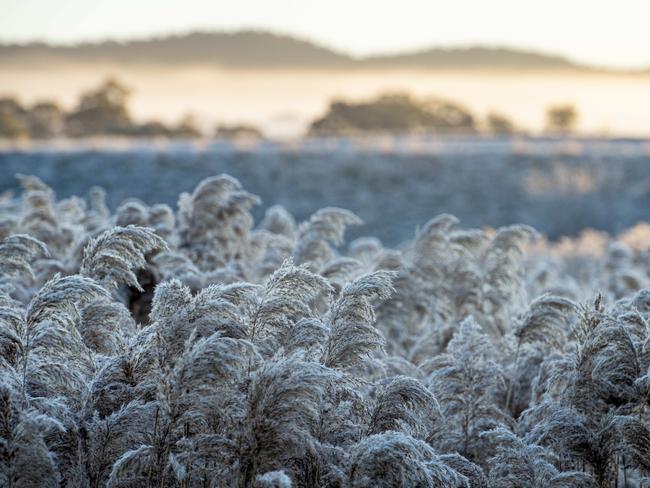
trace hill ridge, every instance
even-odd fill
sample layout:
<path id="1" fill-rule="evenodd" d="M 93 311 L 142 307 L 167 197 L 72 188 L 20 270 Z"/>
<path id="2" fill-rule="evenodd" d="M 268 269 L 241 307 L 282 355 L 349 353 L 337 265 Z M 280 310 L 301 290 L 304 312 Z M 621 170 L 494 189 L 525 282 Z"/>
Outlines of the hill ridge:
<path id="1" fill-rule="evenodd" d="M 250 68 L 271 69 L 275 68 L 410 69 L 489 69 L 502 70 L 507 69 L 620 72 L 650 72 L 650 70 L 620 70 L 601 68 L 575 62 L 564 56 L 525 49 L 488 45 L 474 45 L 451 47 L 432 47 L 391 54 L 354 57 L 347 54 L 298 37 L 258 30 L 228 31 L 199 31 L 123 41 L 86 42 L 70 45 L 35 42 L 24 44 L 0 44 L 0 62 L 26 62 L 65 61 L 80 62 L 105 61 L 123 63 L 171 64 L 208 63 L 230 68 Z"/>

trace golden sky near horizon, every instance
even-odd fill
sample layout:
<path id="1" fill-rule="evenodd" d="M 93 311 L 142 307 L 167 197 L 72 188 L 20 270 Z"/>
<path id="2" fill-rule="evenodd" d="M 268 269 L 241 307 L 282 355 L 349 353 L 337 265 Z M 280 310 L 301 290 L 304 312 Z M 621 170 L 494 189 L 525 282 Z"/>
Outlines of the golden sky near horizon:
<path id="1" fill-rule="evenodd" d="M 125 39 L 198 30 L 233 30 L 249 28 L 269 30 L 299 36 L 354 55 L 395 52 L 423 47 L 480 44 L 516 47 L 561 54 L 579 62 L 603 66 L 626 68 L 650 67 L 650 0 L 548 0 L 542 1 L 520 0 L 404 0 L 396 1 L 374 0 L 239 0 L 235 1 L 215 0 L 70 0 L 0 0 L 0 42 L 27 42 L 35 40 L 64 43 L 86 40 Z"/>

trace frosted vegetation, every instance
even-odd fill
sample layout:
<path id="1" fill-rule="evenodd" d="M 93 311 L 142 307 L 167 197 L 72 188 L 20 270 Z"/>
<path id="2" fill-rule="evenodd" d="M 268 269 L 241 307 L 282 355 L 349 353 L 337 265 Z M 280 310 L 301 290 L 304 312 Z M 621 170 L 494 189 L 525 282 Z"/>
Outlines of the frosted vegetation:
<path id="1" fill-rule="evenodd" d="M 86 196 L 57 200 L 53 191 L 36 177 L 20 176 L 21 195 L 0 202 L 0 486 L 131 487 L 575 487 L 649 486 L 644 477 L 650 472 L 650 277 L 648 248 L 606 240 L 604 257 L 592 257 L 575 241 L 563 249 L 547 246 L 532 227 L 516 225 L 490 230 L 462 230 L 457 219 L 447 213 L 433 218 L 399 249 L 384 248 L 376 238 L 359 238 L 343 246 L 345 230 L 362 222 L 353 212 L 325 207 L 300 223 L 283 207 L 271 206 L 257 223 L 250 210 L 261 201 L 228 175 L 205 179 L 190 193 L 182 193 L 175 208 L 130 200 L 111 212 L 99 187 Z"/>
<path id="2" fill-rule="evenodd" d="M 51 186 L 61 198 L 85 194 L 92 185 L 99 185 L 107 190 L 107 204 L 113 212 L 125 199 L 137 198 L 149 205 L 160 203 L 175 206 L 179 193 L 192 191 L 204 178 L 223 173 L 236 177 L 247 190 L 261 197 L 264 203 L 250 209 L 256 220 L 263 219 L 265 206 L 281 205 L 302 222 L 321 207 L 334 206 L 350 209 L 364 221 L 364 225 L 351 227 L 346 233 L 347 238 L 374 236 L 392 247 L 412 238 L 414 230 L 439 213 L 450 213 L 459 218 L 461 227 L 498 227 L 516 223 L 529 224 L 551 239 L 578 235 L 583 229 L 591 228 L 617 235 L 650 216 L 650 146 L 647 142 L 604 140 L 580 141 L 472 139 L 396 140 L 384 151 L 381 140 L 371 140 L 364 149 L 349 140 L 313 140 L 295 148 L 262 146 L 240 150 L 223 144 L 199 149 L 185 147 L 83 150 L 78 151 L 52 150 L 0 151 L 0 196 L 4 190 L 20 191 L 14 173 L 36 174 Z"/>

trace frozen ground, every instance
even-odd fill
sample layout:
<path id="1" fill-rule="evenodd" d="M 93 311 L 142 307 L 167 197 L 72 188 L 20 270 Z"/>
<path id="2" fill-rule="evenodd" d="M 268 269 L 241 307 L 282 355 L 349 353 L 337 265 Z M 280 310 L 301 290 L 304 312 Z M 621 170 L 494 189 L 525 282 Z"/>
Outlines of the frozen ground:
<path id="1" fill-rule="evenodd" d="M 225 172 L 239 179 L 245 188 L 261 197 L 265 207 L 275 204 L 285 205 L 298 219 L 305 219 L 314 211 L 330 204 L 354 210 L 366 223 L 349 235 L 378 235 L 387 245 L 395 245 L 412 236 L 414 228 L 440 212 L 454 213 L 465 226 L 498 226 L 516 222 L 529 224 L 553 238 L 562 235 L 573 235 L 588 227 L 617 233 L 650 216 L 650 143 L 640 140 L 591 140 L 565 141 L 550 140 L 458 139 L 374 139 L 361 142 L 334 140 L 307 141 L 297 145 L 265 143 L 251 147 L 236 147 L 225 143 L 154 145 L 93 145 L 20 148 L 3 148 L 0 152 L 0 191 L 18 190 L 15 173 L 35 174 L 56 190 L 58 196 L 85 195 L 91 186 L 100 185 L 108 191 L 109 204 L 113 209 L 126 197 L 135 196 L 149 203 L 163 202 L 174 205 L 179 191 L 190 191 L 202 178 Z"/>

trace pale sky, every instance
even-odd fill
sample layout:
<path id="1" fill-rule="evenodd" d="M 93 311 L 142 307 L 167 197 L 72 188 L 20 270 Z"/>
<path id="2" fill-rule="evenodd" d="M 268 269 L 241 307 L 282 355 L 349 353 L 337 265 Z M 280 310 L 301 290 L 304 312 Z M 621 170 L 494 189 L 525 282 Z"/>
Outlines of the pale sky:
<path id="1" fill-rule="evenodd" d="M 481 44 L 526 48 L 565 55 L 577 61 L 598 65 L 622 67 L 650 67 L 650 0 L 403 0 L 395 1 L 373 0 L 105 0 L 0 0 L 0 42 L 22 42 L 42 40 L 60 43 L 93 40 L 140 38 L 158 34 L 182 33 L 194 30 L 232 30 L 248 28 L 261 29 L 296 35 L 336 49 L 356 55 L 391 52 L 434 46 Z"/>

